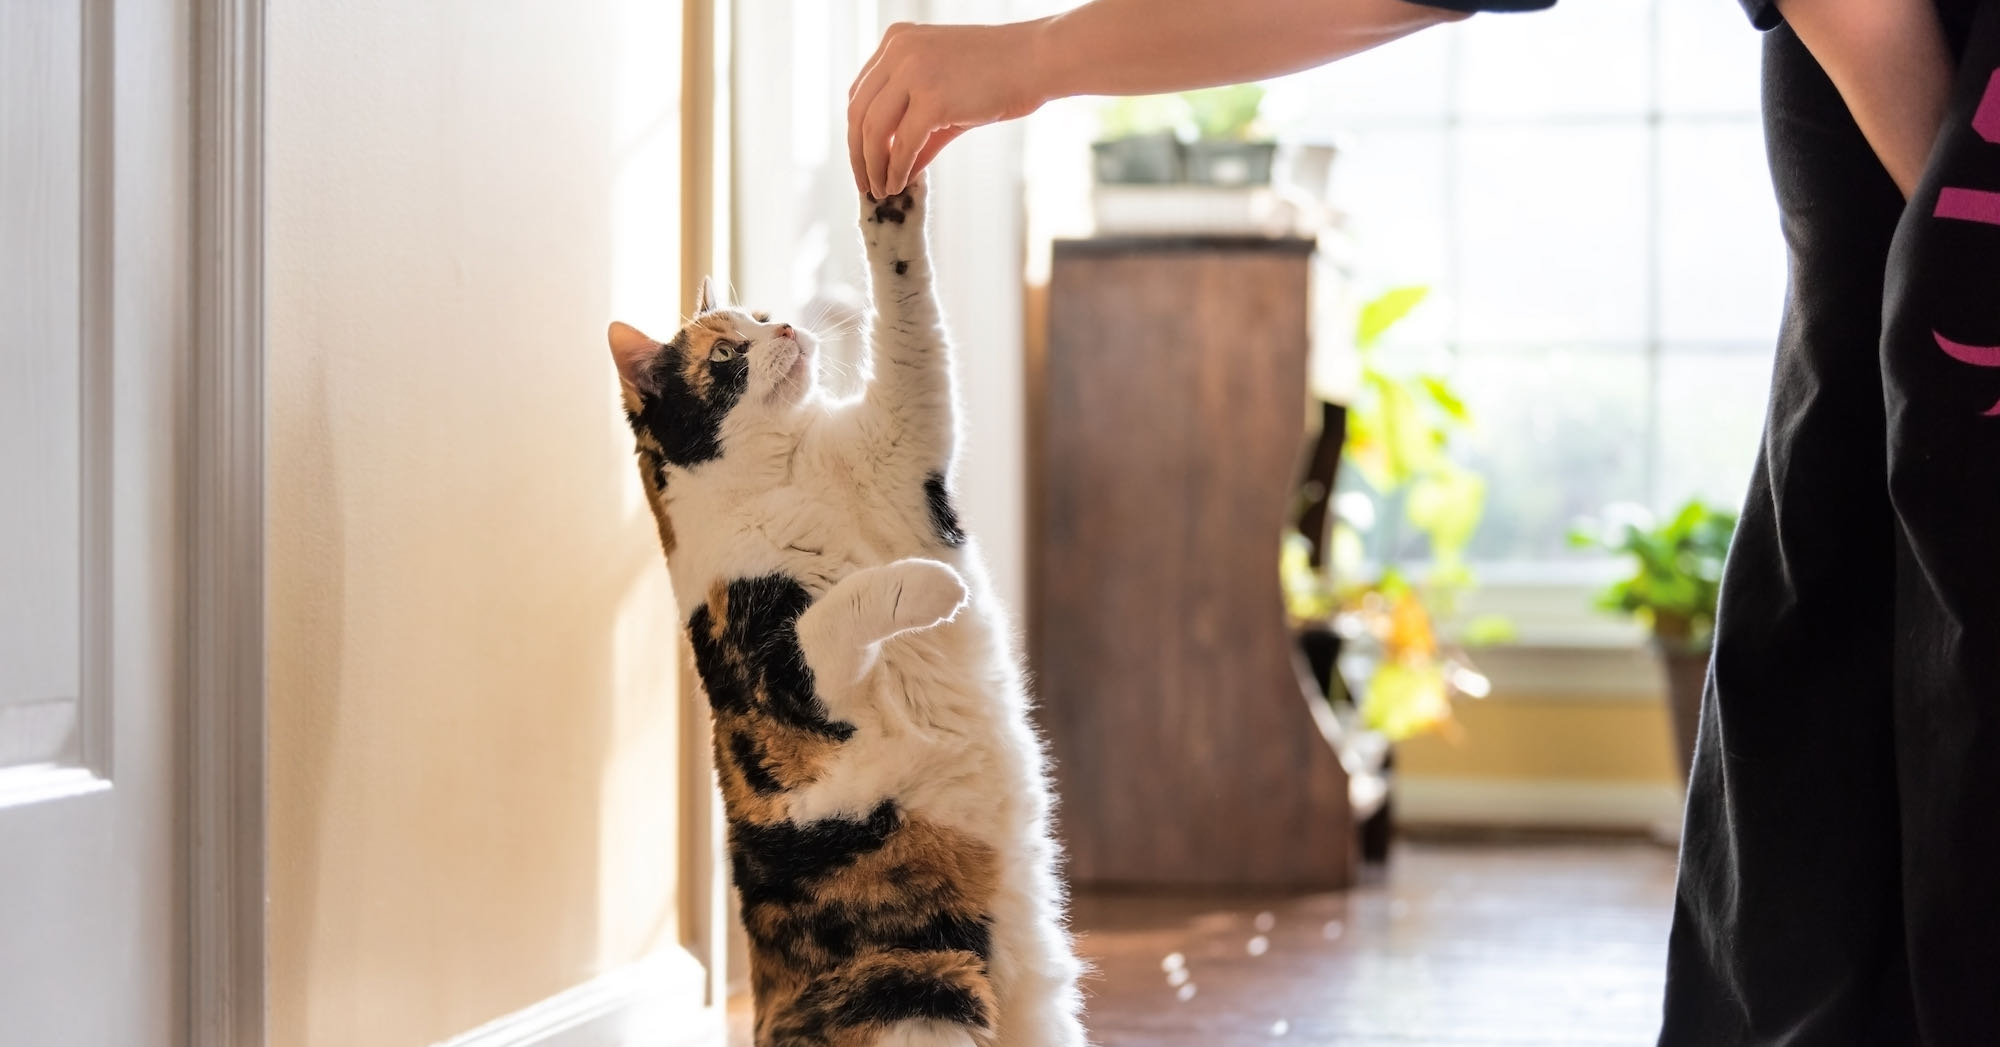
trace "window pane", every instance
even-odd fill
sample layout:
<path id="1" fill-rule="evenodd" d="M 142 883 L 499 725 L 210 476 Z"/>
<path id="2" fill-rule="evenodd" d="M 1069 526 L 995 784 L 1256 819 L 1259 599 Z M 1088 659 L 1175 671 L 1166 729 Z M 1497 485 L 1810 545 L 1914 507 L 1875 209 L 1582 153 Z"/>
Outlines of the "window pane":
<path id="1" fill-rule="evenodd" d="M 1761 34 L 1751 31 L 1739 8 L 1734 4 L 1704 0 L 1669 0 L 1660 4 L 1661 108 L 1667 115 L 1735 114 L 1753 117 L 1758 113 Z"/>
<path id="2" fill-rule="evenodd" d="M 1449 106 L 1451 77 L 1448 62 L 1452 42 L 1444 32 L 1420 33 L 1346 59 L 1271 82 L 1265 113 L 1287 133 L 1309 140 L 1325 140 L 1341 136 L 1350 128 L 1382 122 L 1443 123 Z"/>
<path id="3" fill-rule="evenodd" d="M 1559 4 L 1549 11 L 1529 16 L 1499 16 L 1472 18 L 1457 29 L 1460 54 L 1457 99 L 1462 114 L 1468 117 L 1523 117 L 1531 119 L 1579 115 L 1641 115 L 1651 106 L 1652 4 L 1647 0 L 1583 0 Z M 1710 3 L 1716 0 L 1671 0 L 1675 3 Z"/>
<path id="4" fill-rule="evenodd" d="M 1758 125 L 1749 122 L 1668 124 L 1661 129 L 1661 337 L 1668 341 L 1719 340 L 1767 343 L 1775 337 L 1785 292 L 1784 249 Z"/>
<path id="5" fill-rule="evenodd" d="M 1376 287 L 1403 284 L 1439 285 L 1447 273 L 1448 230 L 1445 209 L 1438 204 L 1446 198 L 1448 150 L 1447 133 L 1441 130 L 1384 130 L 1361 131 L 1346 137 L 1331 180 L 1334 204 L 1348 215 L 1347 228 L 1356 242 L 1358 262 L 1365 282 Z M 1421 308 L 1388 332 L 1389 343 L 1440 345 L 1448 339 L 1448 309 Z"/>
<path id="6" fill-rule="evenodd" d="M 1557 343 L 1645 340 L 1648 314 L 1648 151 L 1645 127 L 1636 123 L 1622 127 L 1518 127 L 1464 130 L 1461 134 L 1457 192 L 1460 254 L 1456 291 L 1460 313 L 1459 342 L 1514 341 Z"/>
<path id="7" fill-rule="evenodd" d="M 1462 351 L 1456 383 L 1474 414 L 1477 430 L 1460 440 L 1460 459 L 1486 477 L 1488 496 L 1485 516 L 1469 554 L 1477 562 L 1563 561 L 1590 557 L 1567 547 L 1566 532 L 1579 517 L 1598 514 L 1608 502 L 1646 502 L 1647 365 L 1638 344 L 1611 350 L 1573 348 L 1529 351 L 1473 346 Z"/>
<path id="8" fill-rule="evenodd" d="M 1670 512 L 1691 497 L 1701 497 L 1712 505 L 1734 507 L 1741 503 L 1757 451 L 1766 405 L 1773 350 L 1766 343 L 1719 347 L 1670 346 L 1660 356 L 1656 398 L 1659 414 L 1659 479 L 1652 505 L 1658 513 Z"/>

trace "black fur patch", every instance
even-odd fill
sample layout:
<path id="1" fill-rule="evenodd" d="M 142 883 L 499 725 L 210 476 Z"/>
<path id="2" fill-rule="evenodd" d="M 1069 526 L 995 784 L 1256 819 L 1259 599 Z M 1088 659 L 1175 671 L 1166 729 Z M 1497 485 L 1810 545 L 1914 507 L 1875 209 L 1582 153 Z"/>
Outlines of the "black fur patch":
<path id="1" fill-rule="evenodd" d="M 940 541 L 947 546 L 958 547 L 965 543 L 967 536 L 962 528 L 942 474 L 933 472 L 925 480 L 923 485 L 933 530 Z"/>
<path id="2" fill-rule="evenodd" d="M 783 785 L 771 772 L 764 759 L 763 753 L 756 740 L 745 732 L 732 732 L 728 740 L 730 754 L 743 776 L 745 782 L 758 793 L 769 795 L 783 790 Z"/>
<path id="3" fill-rule="evenodd" d="M 872 1022 L 887 1023 L 908 1020 L 927 1019 L 984 1027 L 988 1019 L 981 1001 L 964 987 L 917 971 L 891 969 L 875 975 L 849 988 L 838 1002 L 828 1009 L 830 1019 L 841 1025 L 859 1025 Z M 802 1006 L 810 1006 L 809 995 L 800 1000 Z"/>
<path id="4" fill-rule="evenodd" d="M 854 733 L 852 725 L 828 720 L 815 694 L 815 682 L 797 640 L 797 619 L 811 603 L 811 595 L 796 581 L 780 574 L 730 581 L 726 588 L 728 620 L 717 630 L 709 606 L 704 603 L 690 616 L 687 626 L 698 671 L 712 707 L 719 713 L 745 713 L 757 708 L 781 724 L 844 741 Z"/>
<path id="5" fill-rule="evenodd" d="M 983 962 L 991 957 L 991 927 L 987 917 L 974 918 L 936 910 L 912 927 L 906 921 L 922 912 L 927 903 L 922 897 L 905 897 L 888 910 L 836 904 L 816 904 L 803 897 L 803 888 L 819 877 L 805 872 L 776 890 L 768 881 L 759 881 L 757 898 L 786 905 L 783 915 L 767 926 L 761 920 L 745 919 L 750 940 L 761 949 L 784 958 L 790 966 L 805 968 L 816 966 L 815 957 L 838 964 L 867 951 L 957 951 L 971 954 Z M 732 870 L 740 891 L 745 871 L 772 868 L 768 862 L 744 860 L 745 836 L 731 827 Z M 839 863 L 828 863 L 827 874 L 864 852 L 859 849 Z M 746 915 L 754 907 L 750 896 L 742 898 Z"/>
<path id="6" fill-rule="evenodd" d="M 871 219 L 875 222 L 890 221 L 901 225 L 906 219 L 906 210 L 914 205 L 914 200 L 907 192 L 877 202 Z"/>
<path id="7" fill-rule="evenodd" d="M 864 819 L 828 818 L 802 824 L 785 822 L 763 825 L 739 822 L 729 826 L 734 880 L 745 908 L 766 903 L 795 903 L 808 899 L 810 885 L 866 853 L 881 848 L 901 823 L 901 815 L 894 801 L 884 800 Z"/>
<path id="8" fill-rule="evenodd" d="M 656 355 L 640 393 L 641 409 L 636 415 L 628 414 L 635 429 L 647 432 L 658 442 L 668 462 L 685 469 L 720 456 L 719 435 L 721 423 L 740 399 L 748 383 L 748 357 L 743 353 L 728 361 L 705 361 L 702 366 L 708 367 L 711 380 L 707 398 L 698 395 L 688 382 L 683 369 L 687 347 L 684 339 L 678 336 Z"/>
<path id="9" fill-rule="evenodd" d="M 884 936 L 883 947 L 919 951 L 962 951 L 972 953 L 983 961 L 991 958 L 991 929 L 987 920 L 963 918 L 950 913 L 940 912 L 926 923 L 908 933 Z"/>

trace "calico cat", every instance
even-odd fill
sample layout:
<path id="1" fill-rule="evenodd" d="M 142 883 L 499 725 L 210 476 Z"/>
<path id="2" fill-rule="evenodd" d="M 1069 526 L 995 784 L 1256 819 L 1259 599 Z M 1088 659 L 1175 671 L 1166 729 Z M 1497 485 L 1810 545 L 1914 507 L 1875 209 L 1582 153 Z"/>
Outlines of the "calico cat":
<path id="1" fill-rule="evenodd" d="M 820 391 L 817 341 L 809 332 L 721 304 L 705 279 L 694 319 L 664 345 L 621 323 L 609 332 L 640 465 L 711 712 L 733 873 L 747 927 L 758 1047 L 1081 1047 L 1078 968 L 1064 925 L 1044 761 L 1002 611 L 950 497 L 957 431 L 953 364 L 934 291 L 924 232 L 927 188 L 921 181 L 894 199 L 862 199 L 862 223 L 875 306 L 867 387 L 856 399 L 836 400 Z"/>

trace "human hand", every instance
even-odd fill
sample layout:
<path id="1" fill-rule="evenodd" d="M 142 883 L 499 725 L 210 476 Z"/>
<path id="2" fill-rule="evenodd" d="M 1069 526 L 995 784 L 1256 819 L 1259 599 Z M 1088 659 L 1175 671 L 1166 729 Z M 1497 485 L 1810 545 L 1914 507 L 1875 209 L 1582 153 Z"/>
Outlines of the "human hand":
<path id="1" fill-rule="evenodd" d="M 892 25 L 851 87 L 848 114 L 848 146 L 857 189 L 879 199 L 903 192 L 915 172 L 922 171 L 944 146 L 972 127 L 1028 115 L 1051 97 L 1043 90 L 1036 60 L 1037 21 L 999 25 Z"/>

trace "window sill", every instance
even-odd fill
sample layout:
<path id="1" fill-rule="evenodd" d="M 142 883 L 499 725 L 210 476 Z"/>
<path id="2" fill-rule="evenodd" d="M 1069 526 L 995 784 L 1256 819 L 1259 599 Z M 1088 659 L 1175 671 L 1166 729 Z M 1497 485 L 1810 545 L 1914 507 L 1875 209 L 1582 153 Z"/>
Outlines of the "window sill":
<path id="1" fill-rule="evenodd" d="M 1468 654 L 1493 683 L 1493 700 L 1661 701 L 1665 687 L 1645 629 L 1636 622 L 1596 611 L 1593 606 L 1597 585 L 1566 579 L 1552 582 L 1502 582 L 1483 586 L 1468 596 L 1460 622 L 1486 616 L 1501 616 L 1512 625 L 1515 638 L 1507 643 L 1468 648 Z M 1446 638 L 1456 640 L 1455 629 L 1446 628 Z"/>

